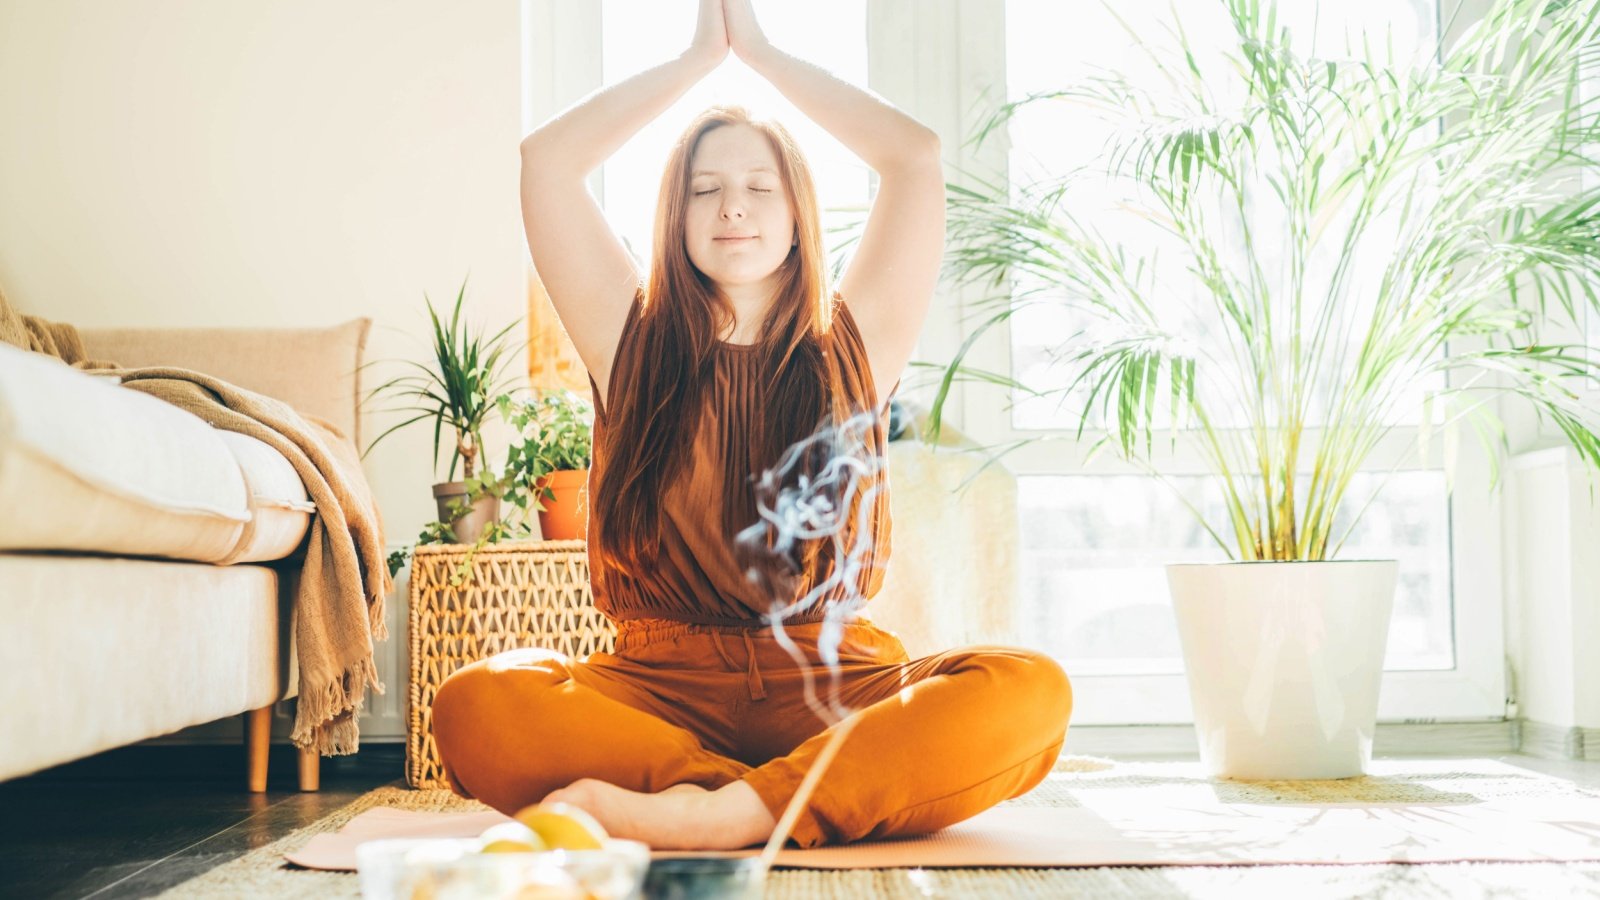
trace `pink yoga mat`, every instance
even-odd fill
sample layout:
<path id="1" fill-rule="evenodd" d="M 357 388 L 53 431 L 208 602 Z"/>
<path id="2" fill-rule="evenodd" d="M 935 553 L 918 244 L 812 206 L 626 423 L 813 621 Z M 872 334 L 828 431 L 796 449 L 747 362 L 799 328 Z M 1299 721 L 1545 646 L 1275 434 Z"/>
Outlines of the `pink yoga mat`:
<path id="1" fill-rule="evenodd" d="M 1221 803 L 1213 800 L 1131 804 L 1125 794 L 1115 798 L 1115 808 L 998 807 L 937 833 L 918 838 L 781 852 L 776 863 L 781 866 L 832 869 L 922 867 L 1064 867 L 1124 865 L 1348 864 L 1477 861 L 1600 861 L 1600 798 L 1519 799 L 1459 804 L 1382 803 L 1286 804 Z M 314 869 L 355 870 L 355 847 L 363 841 L 394 837 L 470 837 L 509 818 L 497 812 L 429 813 L 376 807 L 353 818 L 340 832 L 316 835 L 302 848 L 285 855 L 290 862 Z M 656 853 L 657 858 L 686 854 Z"/>

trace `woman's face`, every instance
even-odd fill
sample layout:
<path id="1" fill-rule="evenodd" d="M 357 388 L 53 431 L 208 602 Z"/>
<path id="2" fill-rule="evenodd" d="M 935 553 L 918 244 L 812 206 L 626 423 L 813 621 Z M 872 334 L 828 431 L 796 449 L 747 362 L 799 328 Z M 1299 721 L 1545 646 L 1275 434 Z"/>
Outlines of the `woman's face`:
<path id="1" fill-rule="evenodd" d="M 777 270 L 794 247 L 795 223 L 792 209 L 778 171 L 778 159 L 768 139 L 751 126 L 735 124 L 716 128 L 702 136 L 691 160 L 691 175 L 686 222 L 686 250 L 694 266 L 721 287 L 761 282 Z"/>

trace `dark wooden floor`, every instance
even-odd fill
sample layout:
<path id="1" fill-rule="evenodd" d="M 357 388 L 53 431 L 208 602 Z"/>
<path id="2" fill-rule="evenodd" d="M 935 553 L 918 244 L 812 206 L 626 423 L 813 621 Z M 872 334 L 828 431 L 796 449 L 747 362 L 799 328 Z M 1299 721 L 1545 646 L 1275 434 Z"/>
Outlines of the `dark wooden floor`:
<path id="1" fill-rule="evenodd" d="M 273 746 L 266 794 L 245 791 L 245 760 L 242 746 L 137 746 L 121 748 L 0 785 L 0 896 L 26 898 L 127 898 L 151 896 L 310 823 L 369 790 L 403 778 L 403 744 L 365 743 L 357 754 L 321 760 L 321 791 L 303 794 L 296 788 L 296 753 L 290 745 Z"/>

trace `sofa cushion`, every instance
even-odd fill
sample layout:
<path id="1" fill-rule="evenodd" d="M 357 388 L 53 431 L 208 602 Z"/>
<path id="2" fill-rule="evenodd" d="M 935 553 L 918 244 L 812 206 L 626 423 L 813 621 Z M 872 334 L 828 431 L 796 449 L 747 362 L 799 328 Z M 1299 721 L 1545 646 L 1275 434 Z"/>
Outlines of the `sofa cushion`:
<path id="1" fill-rule="evenodd" d="M 292 583 L 264 566 L 219 566 L 163 561 L 31 553 L 0 553 L 0 654 L 0 706 L 5 712 L 5 735 L 18 738 L 0 741 L 0 779 L 15 777 L 121 745 L 268 705 L 294 693 L 290 602 Z"/>
<path id="2" fill-rule="evenodd" d="M 0 518 L 0 549 L 72 550 L 219 562 L 231 557 L 251 517 L 248 487 L 238 462 L 219 432 L 194 415 L 141 392 L 123 388 L 112 378 L 88 375 L 47 356 L 0 343 L 0 507 L 9 511 Z"/>
<path id="3" fill-rule="evenodd" d="M 240 537 L 233 553 L 223 562 L 242 563 L 277 560 L 288 556 L 295 551 L 305 536 L 316 508 L 296 470 L 283 454 L 258 438 L 241 433 L 218 430 L 217 434 L 227 446 L 238 464 L 248 487 L 251 521 Z"/>

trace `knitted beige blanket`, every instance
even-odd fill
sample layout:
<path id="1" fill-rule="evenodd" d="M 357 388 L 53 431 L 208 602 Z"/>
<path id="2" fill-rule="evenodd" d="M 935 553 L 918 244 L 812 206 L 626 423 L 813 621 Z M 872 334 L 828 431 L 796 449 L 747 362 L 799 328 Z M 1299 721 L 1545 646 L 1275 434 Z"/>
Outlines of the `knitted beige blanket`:
<path id="1" fill-rule="evenodd" d="M 384 694 L 373 660 L 373 641 L 388 638 L 383 605 L 392 583 L 384 551 L 383 525 L 353 442 L 336 427 L 316 417 L 300 414 L 286 404 L 194 371 L 167 367 L 121 368 L 111 361 L 88 360 L 76 327 L 17 313 L 0 291 L 0 341 L 59 358 L 67 364 L 93 374 L 119 377 L 124 387 L 148 393 L 199 416 L 214 427 L 255 437 L 274 447 L 292 463 L 316 505 L 294 599 L 298 684 L 297 714 L 290 740 L 327 756 L 356 753 L 359 745 L 356 719 L 369 686 Z"/>

